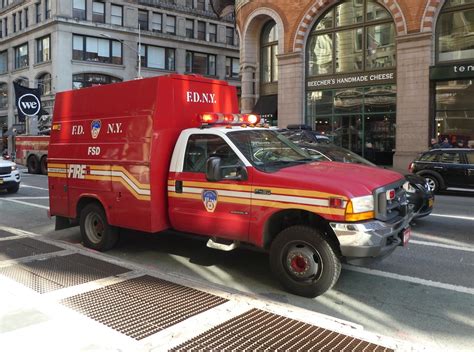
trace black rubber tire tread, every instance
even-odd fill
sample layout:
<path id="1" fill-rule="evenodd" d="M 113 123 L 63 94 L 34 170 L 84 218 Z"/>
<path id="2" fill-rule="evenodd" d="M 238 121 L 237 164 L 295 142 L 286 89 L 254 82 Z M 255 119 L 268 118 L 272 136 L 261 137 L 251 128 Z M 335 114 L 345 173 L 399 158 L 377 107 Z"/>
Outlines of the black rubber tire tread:
<path id="1" fill-rule="evenodd" d="M 40 168 L 41 174 L 46 175 L 48 174 L 47 161 L 47 156 L 43 156 L 41 159 L 40 164 Z"/>
<path id="2" fill-rule="evenodd" d="M 280 282 L 289 292 L 302 296 L 312 298 L 323 294 L 334 286 L 338 279 L 341 271 L 341 264 L 338 254 L 337 245 L 323 236 L 320 230 L 306 226 L 296 225 L 287 228 L 280 233 L 273 242 L 270 249 L 270 266 L 273 273 Z M 318 251 L 323 262 L 323 271 L 319 279 L 310 283 L 296 281 L 289 275 L 284 267 L 283 260 L 284 253 L 282 253 L 287 243 L 296 240 L 301 240 L 310 244 Z"/>
<path id="3" fill-rule="evenodd" d="M 80 214 L 80 230 L 83 242 L 86 247 L 99 251 L 103 252 L 112 249 L 117 243 L 119 239 L 119 233 L 118 228 L 112 226 L 108 223 L 106 215 L 104 209 L 99 204 L 95 203 L 91 203 L 83 208 Z M 89 213 L 96 213 L 100 217 L 104 225 L 105 229 L 104 234 L 100 242 L 96 243 L 90 240 L 86 233 L 85 224 L 85 219 Z"/>
<path id="4" fill-rule="evenodd" d="M 7 191 L 9 193 L 17 193 L 20 187 L 20 183 L 19 183 L 14 186 L 8 188 Z"/>
<path id="5" fill-rule="evenodd" d="M 28 173 L 33 174 L 39 174 L 41 171 L 40 162 L 37 156 L 35 155 L 30 155 L 27 160 L 27 163 Z"/>

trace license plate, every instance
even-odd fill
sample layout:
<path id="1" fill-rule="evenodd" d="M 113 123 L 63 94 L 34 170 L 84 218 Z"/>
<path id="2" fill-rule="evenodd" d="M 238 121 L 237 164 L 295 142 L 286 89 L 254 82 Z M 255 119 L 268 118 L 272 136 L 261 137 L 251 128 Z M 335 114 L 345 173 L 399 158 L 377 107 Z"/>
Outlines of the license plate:
<path id="1" fill-rule="evenodd" d="M 429 207 L 432 207 L 434 202 L 434 200 L 433 199 L 429 199 L 428 203 Z"/>
<path id="2" fill-rule="evenodd" d="M 403 246 L 406 246 L 408 243 L 410 239 L 411 235 L 411 228 L 405 228 L 407 229 L 403 230 Z"/>

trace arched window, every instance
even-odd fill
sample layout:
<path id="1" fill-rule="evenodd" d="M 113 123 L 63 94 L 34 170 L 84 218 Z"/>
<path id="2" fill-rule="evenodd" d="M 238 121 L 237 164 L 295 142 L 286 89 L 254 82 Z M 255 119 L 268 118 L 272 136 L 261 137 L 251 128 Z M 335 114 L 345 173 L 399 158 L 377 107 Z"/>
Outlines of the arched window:
<path id="1" fill-rule="evenodd" d="M 122 79 L 112 76 L 103 74 L 95 73 L 82 73 L 73 75 L 73 89 L 77 89 L 107 84 L 114 83 L 122 82 Z"/>
<path id="2" fill-rule="evenodd" d="M 272 83 L 278 81 L 278 71 L 277 58 L 276 56 L 278 52 L 278 35 L 275 21 L 270 21 L 265 24 L 262 31 L 261 40 L 261 83 Z"/>
<path id="3" fill-rule="evenodd" d="M 395 25 L 390 15 L 386 9 L 372 0 L 348 0 L 341 3 L 329 10 L 314 26 L 307 44 L 307 57 L 308 61 L 307 70 L 308 76 L 327 75 L 341 73 L 359 72 L 360 71 L 391 68 L 396 66 L 395 41 Z"/>
<path id="4" fill-rule="evenodd" d="M 436 29 L 437 47 L 437 61 L 441 62 L 470 59 L 474 58 L 474 0 L 447 0 L 439 16 Z"/>
<path id="5" fill-rule="evenodd" d="M 45 73 L 37 77 L 38 89 L 39 87 L 41 91 L 41 95 L 50 95 L 52 92 L 52 87 L 51 83 L 52 77 L 51 79 L 51 74 L 47 73 Z"/>
<path id="6" fill-rule="evenodd" d="M 4 109 L 7 108 L 8 104 L 8 84 L 3 82 L 1 83 L 0 84 L 0 109 Z"/>

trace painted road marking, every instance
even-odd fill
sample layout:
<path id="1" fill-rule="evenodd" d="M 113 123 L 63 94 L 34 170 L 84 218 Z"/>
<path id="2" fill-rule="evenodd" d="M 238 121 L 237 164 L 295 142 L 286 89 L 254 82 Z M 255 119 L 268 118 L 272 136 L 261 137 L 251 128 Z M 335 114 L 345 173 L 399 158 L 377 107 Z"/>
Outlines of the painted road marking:
<path id="1" fill-rule="evenodd" d="M 444 289 L 452 291 L 474 295 L 474 288 L 472 288 L 461 286 L 443 283 L 409 276 L 403 275 L 372 269 L 347 265 L 343 265 L 343 268 L 347 270 L 361 273 L 393 279 L 403 281 L 414 283 L 431 287 Z"/>
<path id="2" fill-rule="evenodd" d="M 44 188 L 35 186 L 26 185 L 22 183 L 20 186 L 20 188 L 29 188 L 43 190 L 48 191 L 48 188 Z"/>
<path id="3" fill-rule="evenodd" d="M 4 199 L 7 200 L 20 200 L 37 199 L 49 199 L 49 197 L 48 196 L 42 197 L 29 197 L 25 196 L 27 197 L 11 197 Z"/>
<path id="4" fill-rule="evenodd" d="M 49 210 L 49 206 L 44 206 L 42 205 L 25 202 L 22 201 L 9 198 L 1 199 L 4 201 L 8 201 L 20 204 L 27 205 L 33 207 L 37 207 L 43 209 Z"/>
<path id="5" fill-rule="evenodd" d="M 449 215 L 437 214 L 433 214 L 433 213 L 429 215 L 431 216 L 438 217 L 452 218 L 455 219 L 469 220 L 474 221 L 474 217 L 464 216 Z"/>
<path id="6" fill-rule="evenodd" d="M 474 247 L 466 246 L 468 247 L 463 247 L 438 243 L 434 242 L 430 242 L 414 240 L 410 240 L 409 243 L 410 243 L 427 246 L 435 247 L 444 248 L 462 251 L 473 252 L 474 252 Z"/>

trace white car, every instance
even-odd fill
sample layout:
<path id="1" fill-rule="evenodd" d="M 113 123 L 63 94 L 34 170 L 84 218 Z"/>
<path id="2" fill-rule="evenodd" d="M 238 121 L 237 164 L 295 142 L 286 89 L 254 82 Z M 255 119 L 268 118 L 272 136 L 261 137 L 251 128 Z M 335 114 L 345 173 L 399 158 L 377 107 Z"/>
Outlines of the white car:
<path id="1" fill-rule="evenodd" d="M 6 189 L 8 193 L 16 193 L 19 189 L 20 185 L 21 177 L 20 173 L 15 163 L 4 159 L 0 157 L 0 190 Z"/>

